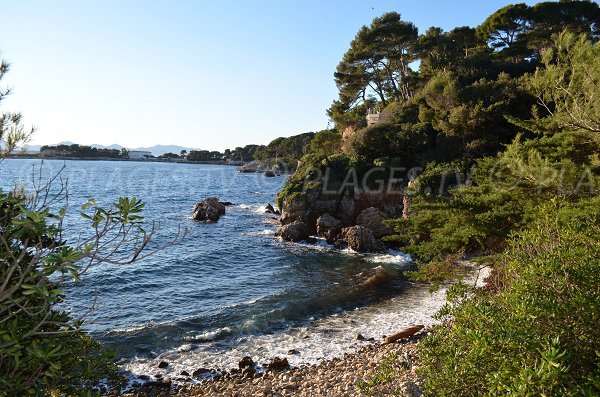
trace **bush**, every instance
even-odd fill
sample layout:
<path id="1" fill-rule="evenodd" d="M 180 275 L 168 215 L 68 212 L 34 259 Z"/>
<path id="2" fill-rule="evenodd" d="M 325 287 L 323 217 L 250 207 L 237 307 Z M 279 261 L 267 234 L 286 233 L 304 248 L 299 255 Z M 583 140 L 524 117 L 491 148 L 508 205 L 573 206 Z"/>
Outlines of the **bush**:
<path id="1" fill-rule="evenodd" d="M 600 394 L 600 312 L 598 304 L 600 300 L 600 256 L 600 207 L 596 198 L 560 209 L 553 203 L 544 205 L 538 214 L 539 220 L 513 240 L 504 257 L 505 268 L 500 277 L 507 288 L 494 295 L 480 292 L 474 292 L 463 286 L 453 288 L 452 302 L 437 314 L 445 322 L 435 327 L 432 335 L 423 340 L 421 352 L 423 360 L 422 374 L 425 378 L 425 396 L 497 396 L 501 395 L 522 396 L 594 396 Z M 578 213 L 583 216 L 569 216 Z"/>
<path id="2" fill-rule="evenodd" d="M 91 223 L 90 238 L 77 245 L 70 245 L 63 236 L 62 223 L 64 210 L 52 211 L 48 204 L 58 197 L 50 196 L 47 202 L 45 194 L 51 191 L 48 185 L 41 195 L 26 196 L 20 193 L 0 194 L 0 391 L 12 396 L 41 395 L 89 395 L 93 386 L 103 379 L 113 384 L 119 381 L 113 357 L 81 329 L 82 321 L 74 319 L 58 306 L 62 299 L 62 286 L 68 280 L 78 280 L 88 267 L 101 262 L 130 263 L 138 258 L 152 235 L 141 228 L 143 203 L 139 200 L 122 198 L 109 209 L 99 208 L 92 199 L 83 208 L 83 216 Z"/>

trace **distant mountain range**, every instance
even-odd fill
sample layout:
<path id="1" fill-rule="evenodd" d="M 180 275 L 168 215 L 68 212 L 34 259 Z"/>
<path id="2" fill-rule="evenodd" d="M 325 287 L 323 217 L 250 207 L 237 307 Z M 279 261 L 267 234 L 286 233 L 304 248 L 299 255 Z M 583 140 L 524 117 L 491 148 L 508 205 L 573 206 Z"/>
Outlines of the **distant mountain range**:
<path id="1" fill-rule="evenodd" d="M 202 149 L 186 147 L 175 145 L 155 145 L 150 147 L 126 148 L 129 150 L 147 151 L 151 152 L 154 156 L 159 156 L 166 153 L 172 153 L 179 154 L 183 150 L 189 152 L 193 150 L 200 150 Z M 114 144 L 107 146 L 102 145 L 98 144 L 92 144 L 90 145 L 84 145 L 100 149 L 113 149 L 120 150 L 124 147 L 118 144 Z M 26 145 L 27 152 L 39 152 L 42 145 Z M 49 146 L 66 145 L 70 145 L 74 144 L 73 142 L 66 141 L 48 145 Z"/>

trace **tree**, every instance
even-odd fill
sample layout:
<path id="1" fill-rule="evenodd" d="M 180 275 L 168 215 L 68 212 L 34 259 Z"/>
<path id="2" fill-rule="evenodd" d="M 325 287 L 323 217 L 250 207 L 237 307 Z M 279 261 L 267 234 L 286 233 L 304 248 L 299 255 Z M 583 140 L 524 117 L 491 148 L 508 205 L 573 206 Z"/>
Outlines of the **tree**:
<path id="1" fill-rule="evenodd" d="M 376 96 L 383 106 L 387 104 L 389 99 L 397 101 L 410 98 L 412 94 L 407 80 L 412 72 L 409 65 L 415 58 L 412 50 L 418 35 L 417 28 L 411 23 L 402 21 L 399 13 L 390 12 L 374 19 L 370 27 L 364 26 L 360 29 L 348 50 L 339 64 L 334 75 L 339 90 L 340 102 L 350 106 L 364 101 L 372 95 Z"/>
<path id="2" fill-rule="evenodd" d="M 2 113 L 0 116 L 0 158 L 7 155 L 17 148 L 17 147 L 26 143 L 34 132 L 34 128 L 26 129 L 22 124 L 22 116 L 18 113 Z M 9 64 L 2 60 L 0 60 L 0 82 L 9 69 Z M 9 89 L 0 89 L 0 102 L 11 93 Z"/>
<path id="3" fill-rule="evenodd" d="M 500 51 L 508 48 L 512 48 L 518 41 L 521 35 L 527 31 L 528 22 L 530 15 L 530 8 L 524 3 L 512 4 L 504 7 L 498 10 L 488 17 L 477 29 L 478 35 L 486 40 L 492 49 L 496 51 Z"/>
<path id="4" fill-rule="evenodd" d="M 338 131 L 334 130 L 324 130 L 316 133 L 314 137 L 310 143 L 310 151 L 313 153 L 319 154 L 323 156 L 328 156 L 339 153 L 341 150 L 341 135 Z"/>
<path id="5" fill-rule="evenodd" d="M 530 88 L 538 100 L 541 111 L 535 114 L 547 117 L 536 119 L 535 125 L 539 127 L 545 125 L 544 129 L 577 129 L 596 133 L 600 133 L 600 100 L 598 96 L 600 85 L 600 42 L 593 43 L 584 35 L 577 36 L 565 30 L 559 35 L 554 47 L 547 50 L 544 54 L 542 60 L 545 67 L 537 70 L 530 82 Z"/>

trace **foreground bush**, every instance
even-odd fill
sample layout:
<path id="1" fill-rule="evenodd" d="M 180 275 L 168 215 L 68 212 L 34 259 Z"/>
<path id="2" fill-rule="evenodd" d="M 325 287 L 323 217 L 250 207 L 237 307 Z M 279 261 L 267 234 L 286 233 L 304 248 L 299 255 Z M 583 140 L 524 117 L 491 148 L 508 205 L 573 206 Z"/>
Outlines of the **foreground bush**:
<path id="1" fill-rule="evenodd" d="M 473 295 L 464 287 L 454 287 L 453 302 L 438 314 L 444 321 L 422 345 L 423 368 L 422 373 L 425 377 L 425 396 L 597 396 L 600 392 L 600 277 L 600 200 L 592 199 L 579 205 L 558 210 L 551 204 L 542 208 L 538 221 L 514 240 L 505 255 L 506 264 L 498 283 L 508 286 L 496 294 L 480 293 Z"/>
<path id="2" fill-rule="evenodd" d="M 78 244 L 68 244 L 61 228 L 65 210 L 52 211 L 49 203 L 57 203 L 38 192 L 30 196 L 19 193 L 4 193 L 0 192 L 0 396 L 91 395 L 94 387 L 101 381 L 115 385 L 119 380 L 113 356 L 105 351 L 81 328 L 82 322 L 62 309 L 63 287 L 68 280 L 77 280 L 90 267 L 102 262 L 117 263 L 130 263 L 143 256 L 142 251 L 152 235 L 141 228 L 143 203 L 139 200 L 122 198 L 109 209 L 99 208 L 92 199 L 84 206 L 82 215 L 91 223 L 89 239 Z"/>

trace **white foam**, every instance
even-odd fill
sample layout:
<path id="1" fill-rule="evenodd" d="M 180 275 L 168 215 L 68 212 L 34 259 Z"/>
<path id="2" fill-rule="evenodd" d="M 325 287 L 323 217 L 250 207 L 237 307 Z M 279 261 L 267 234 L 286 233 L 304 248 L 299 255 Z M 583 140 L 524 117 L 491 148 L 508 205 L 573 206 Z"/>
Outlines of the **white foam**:
<path id="1" fill-rule="evenodd" d="M 191 341 L 196 341 L 203 342 L 212 341 L 220 337 L 230 334 L 232 330 L 228 327 L 220 328 L 195 335 L 191 336 L 186 336 L 184 339 Z"/>
<path id="2" fill-rule="evenodd" d="M 371 306 L 357 308 L 353 310 L 338 313 L 319 319 L 312 319 L 309 325 L 289 328 L 283 331 L 267 335 L 248 335 L 242 336 L 233 341 L 226 347 L 220 342 L 213 341 L 225 328 L 197 335 L 193 341 L 207 341 L 203 343 L 195 343 L 192 348 L 189 342 L 174 350 L 168 351 L 153 360 L 143 359 L 134 359 L 124 365 L 123 369 L 134 374 L 154 374 L 158 372 L 171 377 L 177 382 L 177 375 L 184 370 L 190 373 L 200 367 L 226 369 L 237 367 L 239 360 L 245 356 L 250 356 L 260 364 L 268 363 L 274 356 L 286 357 L 292 366 L 317 363 L 324 360 L 342 356 L 347 353 L 356 351 L 366 344 L 374 342 L 355 340 L 358 333 L 368 339 L 373 337 L 375 342 L 380 342 L 384 335 L 389 335 L 411 324 L 431 325 L 436 321 L 431 317 L 445 304 L 445 289 L 431 295 L 427 286 L 413 285 L 407 292 Z M 164 369 L 156 369 L 161 360 L 169 361 L 169 366 Z M 287 354 L 291 349 L 298 350 L 298 354 Z M 251 324 L 246 324 L 247 328 L 252 329 Z"/>
<path id="3" fill-rule="evenodd" d="M 275 230 L 271 229 L 263 229 L 265 230 L 250 232 L 243 232 L 242 235 L 255 236 L 272 236 L 275 234 Z"/>
<path id="4" fill-rule="evenodd" d="M 366 256 L 365 259 L 370 262 L 379 263 L 388 263 L 393 264 L 404 265 L 408 264 L 412 262 L 412 258 L 411 256 L 400 251 L 390 249 L 384 254 L 374 254 Z"/>

